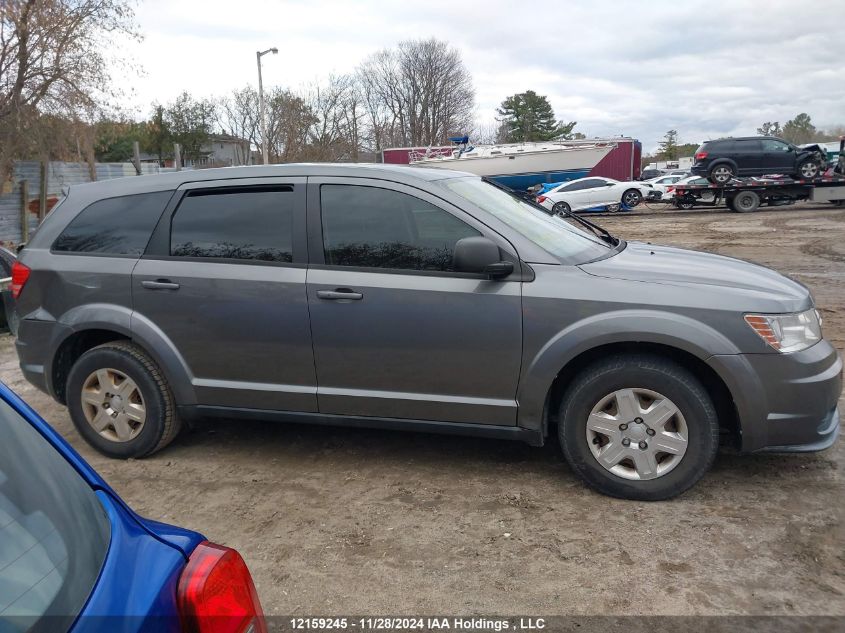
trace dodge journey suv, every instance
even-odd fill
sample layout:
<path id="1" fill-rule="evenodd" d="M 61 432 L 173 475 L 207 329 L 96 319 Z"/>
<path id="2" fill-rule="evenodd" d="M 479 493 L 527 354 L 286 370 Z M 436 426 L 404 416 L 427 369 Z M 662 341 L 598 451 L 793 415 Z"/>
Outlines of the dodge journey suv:
<path id="1" fill-rule="evenodd" d="M 719 139 L 705 142 L 697 150 L 694 156 L 695 162 L 691 170 L 692 174 L 706 177 L 714 183 L 723 185 L 738 176 L 762 176 L 770 174 L 782 174 L 792 176 L 798 179 L 814 179 L 826 168 L 826 153 L 817 145 L 799 148 L 781 139 L 774 137 L 744 137 Z"/>
<path id="2" fill-rule="evenodd" d="M 836 350 L 823 338 L 812 296 L 804 286 L 768 269 L 726 257 L 621 240 L 587 221 L 555 216 L 483 179 L 458 172 L 372 165 L 286 165 L 172 173 L 72 186 L 21 253 L 13 273 L 16 343 L 24 376 L 67 406 L 77 431 L 97 450 L 115 458 L 142 457 L 167 446 L 185 422 L 215 416 L 428 431 L 516 439 L 538 446 L 555 434 L 573 471 L 594 488 L 611 495 L 648 500 L 668 498 L 691 487 L 709 469 L 721 441 L 744 451 L 817 451 L 832 445 L 838 433 L 842 365 Z"/>

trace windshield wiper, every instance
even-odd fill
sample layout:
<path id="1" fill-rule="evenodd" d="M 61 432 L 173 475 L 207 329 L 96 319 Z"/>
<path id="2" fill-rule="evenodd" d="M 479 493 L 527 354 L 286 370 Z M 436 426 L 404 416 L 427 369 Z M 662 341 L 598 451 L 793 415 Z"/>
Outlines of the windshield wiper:
<path id="1" fill-rule="evenodd" d="M 616 246 L 621 243 L 621 239 L 614 236 L 608 231 L 602 227 L 573 213 L 571 209 L 564 212 L 563 215 L 571 218 L 589 230 L 600 239 L 612 246 Z M 517 199 L 527 203 L 540 210 L 547 215 L 555 215 L 534 200 L 533 196 L 519 193 L 487 177 L 482 177 L 483 181 L 496 187 Z"/>
<path id="2" fill-rule="evenodd" d="M 586 227 L 599 238 L 613 246 L 619 245 L 621 239 L 614 236 L 604 228 L 574 213 L 570 210 L 563 212 L 564 216 L 572 218 L 577 222 Z"/>

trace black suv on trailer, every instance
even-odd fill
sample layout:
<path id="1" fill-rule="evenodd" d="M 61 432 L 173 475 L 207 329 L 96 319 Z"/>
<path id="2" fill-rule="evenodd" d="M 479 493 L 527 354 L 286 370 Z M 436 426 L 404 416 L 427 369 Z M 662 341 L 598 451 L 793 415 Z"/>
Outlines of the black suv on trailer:
<path id="1" fill-rule="evenodd" d="M 738 176 L 761 176 L 769 174 L 783 174 L 802 179 L 813 179 L 823 171 L 825 163 L 824 155 L 817 145 L 801 148 L 775 137 L 745 137 L 720 139 L 706 142 L 699 147 L 695 154 L 695 162 L 691 170 L 692 174 L 706 177 L 715 184 L 724 184 Z"/>

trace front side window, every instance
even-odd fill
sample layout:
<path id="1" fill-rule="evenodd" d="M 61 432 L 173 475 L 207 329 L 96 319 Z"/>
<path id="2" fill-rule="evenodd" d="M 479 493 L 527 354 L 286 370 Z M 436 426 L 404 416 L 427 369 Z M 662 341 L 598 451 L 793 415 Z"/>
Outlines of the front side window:
<path id="1" fill-rule="evenodd" d="M 144 251 L 153 231 L 171 196 L 173 191 L 166 191 L 109 198 L 92 203 L 76 216 L 54 242 L 52 251 L 63 252 L 90 253 L 140 256 Z"/>
<path id="2" fill-rule="evenodd" d="M 790 146 L 782 141 L 771 139 L 764 139 L 762 143 L 764 151 L 781 152 L 787 152 L 790 150 Z"/>
<path id="3" fill-rule="evenodd" d="M 0 400 L 0 543 L 0 631 L 67 631 L 83 607 L 96 582 L 108 549 L 110 538 L 110 523 L 94 492 L 66 460 L 19 414 L 6 401 Z"/>
<path id="4" fill-rule="evenodd" d="M 466 237 L 481 236 L 480 232 L 446 211 L 416 197 L 393 190 L 357 185 L 322 185 L 320 192 L 325 260 L 327 265 L 429 271 L 451 271 L 455 242 Z"/>
<path id="5" fill-rule="evenodd" d="M 283 187 L 194 190 L 190 191 L 179 205 L 171 221 L 171 240 L 170 255 L 178 257 L 264 261 L 269 262 L 288 263 L 293 261 L 293 228 L 294 198 L 292 186 Z"/>

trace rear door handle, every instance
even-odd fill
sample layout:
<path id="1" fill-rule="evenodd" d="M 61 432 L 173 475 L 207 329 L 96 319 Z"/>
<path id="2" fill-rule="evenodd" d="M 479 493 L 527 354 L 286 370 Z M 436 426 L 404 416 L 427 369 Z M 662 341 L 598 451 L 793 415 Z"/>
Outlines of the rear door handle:
<path id="1" fill-rule="evenodd" d="M 145 288 L 155 290 L 177 290 L 181 287 L 179 283 L 175 283 L 165 279 L 160 279 L 158 280 L 146 280 L 142 281 L 142 286 Z"/>
<path id="2" fill-rule="evenodd" d="M 334 290 L 318 290 L 316 294 L 318 298 L 326 300 L 363 300 L 363 294 L 347 288 L 338 288 Z"/>

